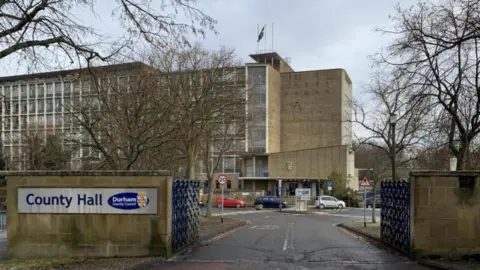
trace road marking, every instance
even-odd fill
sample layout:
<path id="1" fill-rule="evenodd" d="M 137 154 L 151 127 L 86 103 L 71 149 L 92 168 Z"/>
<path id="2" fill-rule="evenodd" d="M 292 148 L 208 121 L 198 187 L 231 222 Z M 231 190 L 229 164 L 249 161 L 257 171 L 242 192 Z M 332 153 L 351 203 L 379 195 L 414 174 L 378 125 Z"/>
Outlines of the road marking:
<path id="1" fill-rule="evenodd" d="M 293 244 L 294 228 L 294 223 L 289 223 L 289 225 L 287 227 L 284 243 L 283 247 L 283 251 L 286 251 L 287 249 L 288 248 L 293 249 Z M 290 245 L 288 245 L 289 243 L 289 237 L 290 239 Z M 289 236 L 290 234 L 290 238 Z"/>
<path id="2" fill-rule="evenodd" d="M 225 212 L 224 211 L 223 216 L 235 215 L 250 214 L 257 213 L 261 213 L 272 212 L 276 210 L 247 210 L 247 211 L 229 212 Z M 212 216 L 221 216 L 221 213 L 212 213 Z"/>
<path id="3" fill-rule="evenodd" d="M 255 225 L 251 227 L 251 229 L 266 230 L 273 229 L 277 229 L 280 227 L 276 225 Z"/>
<path id="4" fill-rule="evenodd" d="M 285 238 L 283 247 L 283 251 L 285 251 L 287 249 L 288 239 L 288 229 L 287 227 L 287 232 Z"/>

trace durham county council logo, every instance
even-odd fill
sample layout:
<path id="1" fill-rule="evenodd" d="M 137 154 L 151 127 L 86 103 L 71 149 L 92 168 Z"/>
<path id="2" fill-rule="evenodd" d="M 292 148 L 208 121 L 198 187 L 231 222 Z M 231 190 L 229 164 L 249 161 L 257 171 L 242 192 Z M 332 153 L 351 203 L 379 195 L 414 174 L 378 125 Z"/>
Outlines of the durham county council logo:
<path id="1" fill-rule="evenodd" d="M 139 192 L 137 195 L 137 204 L 140 208 L 144 208 L 147 204 L 148 202 L 148 198 L 146 194 L 146 192 Z"/>
<path id="2" fill-rule="evenodd" d="M 107 203 L 112 207 L 123 210 L 132 210 L 145 208 L 150 202 L 148 197 L 145 192 L 126 192 L 122 193 L 119 193 L 112 196 L 108 199 Z"/>

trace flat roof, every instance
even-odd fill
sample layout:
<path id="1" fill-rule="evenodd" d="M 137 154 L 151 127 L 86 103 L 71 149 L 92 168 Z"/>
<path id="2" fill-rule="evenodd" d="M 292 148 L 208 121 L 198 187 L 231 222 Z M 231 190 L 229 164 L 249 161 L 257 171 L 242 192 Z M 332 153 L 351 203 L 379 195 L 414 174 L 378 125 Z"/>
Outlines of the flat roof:
<path id="1" fill-rule="evenodd" d="M 258 63 L 261 61 L 269 61 L 273 60 L 282 61 L 292 70 L 294 69 L 278 54 L 279 53 L 273 52 L 270 52 L 266 53 L 250 54 L 249 56 Z"/>
<path id="2" fill-rule="evenodd" d="M 10 76 L 0 77 L 0 83 L 10 82 L 17 81 L 37 79 L 42 78 L 46 78 L 65 77 L 72 74 L 78 73 L 85 72 L 89 70 L 117 71 L 124 70 L 129 70 L 142 67 L 154 68 L 142 62 L 128 62 L 130 63 L 125 63 L 108 65 L 96 66 L 88 68 L 89 67 L 82 68 L 62 70 L 36 73 L 17 75 Z"/>

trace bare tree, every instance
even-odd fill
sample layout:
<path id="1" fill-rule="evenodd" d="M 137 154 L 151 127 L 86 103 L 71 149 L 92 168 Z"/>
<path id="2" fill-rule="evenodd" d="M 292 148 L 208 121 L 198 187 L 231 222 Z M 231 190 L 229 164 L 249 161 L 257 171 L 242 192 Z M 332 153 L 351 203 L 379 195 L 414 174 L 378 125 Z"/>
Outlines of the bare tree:
<path id="1" fill-rule="evenodd" d="M 70 168 L 69 166 L 73 149 L 63 144 L 61 135 L 57 134 L 47 134 L 46 136 L 37 131 L 35 125 L 30 125 L 21 135 L 21 144 L 22 152 L 25 157 L 26 165 L 24 169 L 31 170 L 66 170 Z M 20 144 L 20 141 L 16 143 Z"/>
<path id="2" fill-rule="evenodd" d="M 168 154 L 169 144 L 173 140 L 171 136 L 176 127 L 171 121 L 171 109 L 166 101 L 168 92 L 161 85 L 157 71 L 147 66 L 140 66 L 135 70 L 130 70 L 128 74 L 110 71 L 103 73 L 99 71 L 91 76 L 88 80 L 83 80 L 82 85 L 85 89 L 90 89 L 90 95 L 82 97 L 82 100 L 74 99 L 72 103 L 67 105 L 67 109 L 73 117 L 74 131 L 67 140 L 84 148 L 84 155 L 91 160 L 97 160 L 97 168 L 120 169 L 126 170 L 135 169 L 151 169 L 164 169 L 169 161 L 168 157 L 162 154 Z M 152 152 L 157 154 L 156 160 L 146 161 L 147 157 L 152 157 Z M 159 167 L 153 168 L 152 164 Z"/>
<path id="3" fill-rule="evenodd" d="M 467 168 L 467 162 L 472 141 L 480 132 L 480 70 L 479 41 L 480 1 L 462 0 L 458 1 L 422 2 L 405 10 L 398 6 L 393 20 L 396 24 L 393 30 L 381 30 L 382 32 L 390 34 L 395 38 L 384 53 L 378 55 L 379 64 L 390 67 L 400 74 L 408 74 L 412 79 L 412 83 L 418 87 L 398 90 L 413 97 L 421 97 L 428 100 L 434 106 L 430 109 L 436 113 L 437 122 L 443 126 L 447 120 L 447 132 L 446 139 L 449 150 L 458 158 L 457 169 L 461 170 Z"/>
<path id="4" fill-rule="evenodd" d="M 385 174 L 391 171 L 391 162 L 386 152 L 382 149 L 378 147 L 367 144 L 360 144 L 355 150 L 355 163 L 358 168 L 364 168 L 369 170 L 371 178 L 373 195 L 372 200 L 372 223 L 376 223 L 375 207 L 376 203 L 376 192 L 382 180 L 385 176 Z M 402 159 L 401 163 L 404 163 Z"/>
<path id="5" fill-rule="evenodd" d="M 365 145 L 370 146 L 375 154 L 374 160 L 368 168 L 374 168 L 377 176 L 386 169 L 391 168 L 396 156 L 397 161 L 395 165 L 400 166 L 406 164 L 416 157 L 415 152 L 418 147 L 422 145 L 423 140 L 429 120 L 427 117 L 429 108 L 421 98 L 412 99 L 402 91 L 397 90 L 410 86 L 409 78 L 401 77 L 392 79 L 389 73 L 382 72 L 372 74 L 372 84 L 366 86 L 363 97 L 368 98 L 368 105 L 357 102 L 354 103 L 354 114 L 353 121 L 366 135 L 360 137 L 357 133 L 355 136 L 359 146 Z M 397 115 L 395 145 L 392 139 L 392 127 L 390 123 L 390 117 L 393 113 Z M 376 187 L 380 181 L 376 180 L 373 187 L 373 212 L 375 208 Z M 378 161 L 386 158 L 389 162 L 389 167 L 385 163 Z M 375 222 L 375 217 L 372 213 L 372 222 Z"/>
<path id="6" fill-rule="evenodd" d="M 104 61 L 126 49 L 134 49 L 142 40 L 162 47 L 166 44 L 173 42 L 178 45 L 188 44 L 188 35 L 205 36 L 207 30 L 215 31 L 213 26 L 216 22 L 197 8 L 198 0 L 181 0 L 159 1 L 137 0 L 119 0 L 111 1 L 111 19 L 119 23 L 123 28 L 124 32 L 115 38 L 109 37 L 99 29 L 86 25 L 78 15 L 78 12 L 90 13 L 95 17 L 101 17 L 94 12 L 103 1 L 93 0 L 31 0 L 27 1 L 0 1 L 0 59 L 17 54 L 20 60 L 27 60 L 34 65 L 47 65 L 53 61 L 57 64 L 61 64 L 67 61 L 73 63 L 82 60 L 91 61 L 96 59 Z M 184 19 L 180 18 L 183 14 Z"/>
<path id="7" fill-rule="evenodd" d="M 187 177 L 191 179 L 195 178 L 195 169 L 201 149 L 201 144 L 209 140 L 203 139 L 217 127 L 219 122 L 225 121 L 229 125 L 231 116 L 236 113 L 240 114 L 244 113 L 245 101 L 245 85 L 237 80 L 240 73 L 236 68 L 238 64 L 234 51 L 225 48 L 215 51 L 208 51 L 198 44 L 186 50 L 178 49 L 171 49 L 152 58 L 153 65 L 158 68 L 162 75 L 162 85 L 168 89 L 169 96 L 167 100 L 173 113 L 172 119 L 179 128 L 175 131 L 175 137 L 178 149 L 185 159 L 187 166 Z"/>
<path id="8" fill-rule="evenodd" d="M 205 170 L 209 188 L 207 210 L 206 216 L 210 217 L 212 213 L 213 195 L 216 184 L 216 180 L 213 176 L 218 170 L 224 157 L 228 155 L 233 155 L 237 153 L 236 148 L 245 138 L 246 114 L 241 112 L 243 110 L 233 110 L 230 112 L 226 112 L 223 118 L 216 119 L 206 128 L 203 134 L 200 146 L 200 160 Z M 244 108 L 245 105 L 242 106 L 241 101 L 239 101 L 238 107 Z"/>

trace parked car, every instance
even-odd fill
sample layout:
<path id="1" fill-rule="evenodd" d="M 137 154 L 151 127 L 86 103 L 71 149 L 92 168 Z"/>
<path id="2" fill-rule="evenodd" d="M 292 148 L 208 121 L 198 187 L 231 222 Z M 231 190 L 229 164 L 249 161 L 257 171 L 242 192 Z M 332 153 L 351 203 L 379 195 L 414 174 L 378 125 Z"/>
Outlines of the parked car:
<path id="1" fill-rule="evenodd" d="M 277 197 L 271 196 L 265 196 L 261 197 L 255 199 L 254 205 L 257 210 L 265 208 L 285 208 L 289 205 L 285 201 Z"/>
<path id="2" fill-rule="evenodd" d="M 318 196 L 317 201 L 316 199 L 315 204 L 318 209 L 333 208 L 338 208 L 340 209 L 345 207 L 346 206 L 345 202 L 336 198 L 332 196 Z"/>
<path id="3" fill-rule="evenodd" d="M 225 195 L 223 202 L 223 206 L 224 208 L 233 207 L 240 208 L 244 208 L 246 204 L 245 203 L 244 201 L 236 199 L 231 197 L 226 197 Z M 218 197 L 216 201 L 216 206 L 220 208 L 222 204 L 222 197 Z"/>
<path id="4" fill-rule="evenodd" d="M 205 206 L 204 202 L 200 201 L 199 200 L 199 205 L 200 207 L 204 207 Z"/>

